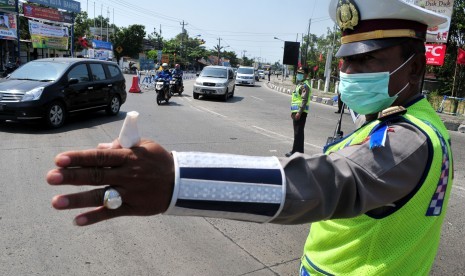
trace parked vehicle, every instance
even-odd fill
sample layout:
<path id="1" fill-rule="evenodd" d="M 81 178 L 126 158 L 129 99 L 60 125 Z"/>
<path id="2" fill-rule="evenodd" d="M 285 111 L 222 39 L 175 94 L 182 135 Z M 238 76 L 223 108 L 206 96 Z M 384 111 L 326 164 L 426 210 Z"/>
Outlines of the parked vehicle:
<path id="1" fill-rule="evenodd" d="M 237 71 L 235 84 L 240 85 L 249 85 L 254 86 L 255 84 L 255 69 L 252 67 L 250 67 L 240 66 Z"/>
<path id="2" fill-rule="evenodd" d="M 2 77 L 6 77 L 13 72 L 18 68 L 20 67 L 14 63 L 10 62 L 8 62 L 5 66 L 5 70 L 2 74 Z"/>
<path id="3" fill-rule="evenodd" d="M 157 96 L 156 95 L 156 100 L 158 105 L 161 105 L 163 101 L 168 104 L 170 99 L 172 95 L 170 89 L 170 82 L 171 80 L 167 78 L 158 78 L 156 81 L 155 89 Z"/>
<path id="4" fill-rule="evenodd" d="M 231 67 L 219 66 L 206 66 L 198 76 L 194 85 L 193 98 L 198 100 L 200 95 L 207 96 L 212 96 L 221 97 L 225 101 L 227 101 L 229 97 L 233 98 L 235 89 L 234 72 Z"/>
<path id="5" fill-rule="evenodd" d="M 62 126 L 69 115 L 83 111 L 105 110 L 108 115 L 118 115 L 121 106 L 127 99 L 125 80 L 120 69 L 116 63 L 104 61 L 78 58 L 48 58 L 29 62 L 20 67 L 4 80 L 0 80 L 0 120 L 43 120 L 50 128 L 57 128 Z"/>

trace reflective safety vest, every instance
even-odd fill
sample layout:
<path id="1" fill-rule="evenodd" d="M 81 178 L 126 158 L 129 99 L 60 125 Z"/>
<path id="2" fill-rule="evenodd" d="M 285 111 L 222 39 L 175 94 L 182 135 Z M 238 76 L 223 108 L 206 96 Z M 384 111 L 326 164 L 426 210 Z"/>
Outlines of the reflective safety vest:
<path id="1" fill-rule="evenodd" d="M 427 167 L 422 179 L 411 193 L 404 198 L 396 202 L 397 208 L 390 212 L 376 217 L 369 212 L 353 218 L 345 219 L 335 219 L 313 223 L 306 242 L 302 259 L 300 275 L 428 275 L 433 263 L 439 244 L 441 227 L 446 213 L 447 205 L 452 187 L 453 167 L 449 133 L 442 122 L 426 99 L 421 99 L 409 107 L 406 114 L 382 121 L 378 120 L 367 124 L 334 144 L 327 146 L 324 153 L 328 154 L 349 146 L 362 143 L 368 138 L 394 120 L 399 120 L 412 124 L 422 131 L 428 139 L 429 149 L 429 155 Z"/>
<path id="2" fill-rule="evenodd" d="M 302 104 L 302 97 L 300 93 L 299 92 L 303 85 L 307 85 L 308 89 L 309 89 L 308 93 L 307 97 L 308 95 L 307 103 L 305 107 L 304 112 L 308 113 L 309 105 L 310 103 L 311 87 L 307 79 L 304 82 L 299 84 L 297 86 L 292 94 L 291 103 L 291 113 L 295 113 L 299 112 L 301 104 Z"/>

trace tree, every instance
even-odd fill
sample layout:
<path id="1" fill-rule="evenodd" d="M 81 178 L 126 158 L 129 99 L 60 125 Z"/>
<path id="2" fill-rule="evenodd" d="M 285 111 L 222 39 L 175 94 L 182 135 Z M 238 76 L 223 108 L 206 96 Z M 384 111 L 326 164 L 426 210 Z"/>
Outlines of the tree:
<path id="1" fill-rule="evenodd" d="M 115 55 L 118 61 L 123 56 L 128 56 L 134 58 L 138 58 L 138 54 L 143 51 L 143 40 L 146 34 L 145 30 L 145 26 L 136 24 L 126 27 L 118 28 L 113 36 L 111 36 L 111 40 L 113 43 L 115 48 L 120 46 L 123 50 L 121 53 L 115 52 Z"/>
<path id="2" fill-rule="evenodd" d="M 93 20 L 88 18 L 87 12 L 83 11 L 79 13 L 77 13 L 75 18 L 74 33 L 74 40 L 75 50 L 78 51 L 82 51 L 83 49 L 81 43 L 79 43 L 79 39 L 83 37 L 90 37 L 90 28 L 92 23 L 93 25 Z"/>
<path id="3" fill-rule="evenodd" d="M 439 80 L 443 82 L 442 88 L 438 92 L 442 95 L 451 95 L 453 86 L 456 90 L 454 94 L 460 97 L 465 97 L 465 70 L 464 66 L 456 65 L 457 53 L 459 47 L 462 48 L 465 46 L 465 0 L 455 0 L 453 10 L 449 32 L 449 38 L 447 46 L 445 62 L 443 66 L 427 66 L 427 72 L 433 72 Z M 455 74 L 455 69 L 457 67 L 457 74 Z M 453 84 L 455 75 L 455 87 Z"/>

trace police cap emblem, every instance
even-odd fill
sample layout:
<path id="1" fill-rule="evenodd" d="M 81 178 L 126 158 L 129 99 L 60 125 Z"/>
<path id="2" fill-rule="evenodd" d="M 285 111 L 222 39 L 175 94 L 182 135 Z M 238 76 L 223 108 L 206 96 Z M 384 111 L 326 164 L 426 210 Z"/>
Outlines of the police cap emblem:
<path id="1" fill-rule="evenodd" d="M 354 27 L 358 24 L 360 16 L 360 14 L 359 10 L 356 5 L 352 0 L 339 0 L 337 7 L 336 16 L 337 23 L 339 27 L 340 27 L 342 31 L 349 29 L 353 30 Z"/>

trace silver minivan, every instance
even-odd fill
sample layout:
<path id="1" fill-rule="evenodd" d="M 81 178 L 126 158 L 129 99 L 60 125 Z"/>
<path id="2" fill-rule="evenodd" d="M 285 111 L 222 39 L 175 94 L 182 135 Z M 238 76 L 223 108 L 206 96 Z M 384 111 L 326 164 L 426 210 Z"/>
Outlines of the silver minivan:
<path id="1" fill-rule="evenodd" d="M 237 71 L 236 75 L 236 79 L 235 83 L 239 85 L 248 85 L 255 86 L 255 71 L 254 67 L 252 67 L 240 66 Z"/>
<path id="2" fill-rule="evenodd" d="M 231 98 L 234 96 L 235 84 L 235 79 L 234 72 L 231 67 L 219 66 L 205 66 L 201 72 L 198 76 L 195 82 L 193 92 L 193 98 L 198 99 L 200 95 L 207 96 L 214 96 L 221 97 L 225 102 L 230 96 Z"/>

